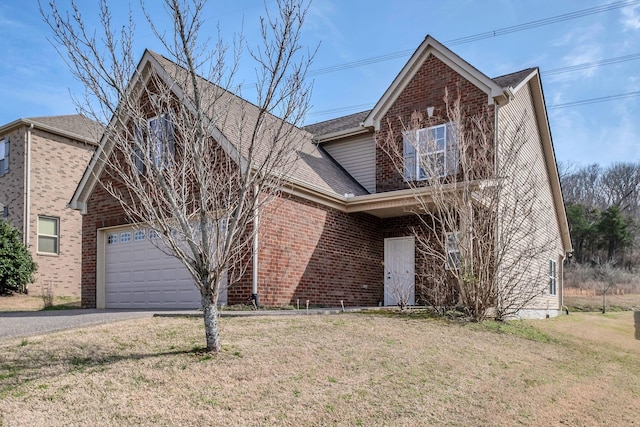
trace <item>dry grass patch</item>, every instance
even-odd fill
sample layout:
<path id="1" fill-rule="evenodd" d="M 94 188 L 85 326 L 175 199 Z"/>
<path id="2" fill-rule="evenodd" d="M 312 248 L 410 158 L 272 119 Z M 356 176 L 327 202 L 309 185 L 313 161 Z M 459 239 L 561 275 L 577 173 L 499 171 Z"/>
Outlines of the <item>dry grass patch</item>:
<path id="1" fill-rule="evenodd" d="M 39 311 L 45 309 L 45 303 L 42 296 L 19 294 L 14 294 L 9 296 L 0 296 L 0 312 L 15 311 Z M 48 308 L 51 310 L 62 309 L 74 309 L 81 308 L 80 297 L 64 296 L 53 296 L 53 306 Z"/>
<path id="2" fill-rule="evenodd" d="M 569 307 L 571 311 L 596 312 L 601 311 L 602 308 L 603 298 L 601 294 L 599 295 L 564 295 L 564 303 Z M 640 294 L 635 294 L 613 295 L 606 295 L 606 310 L 611 311 L 640 310 Z"/>
<path id="3" fill-rule="evenodd" d="M 0 342 L 0 425 L 430 425 L 509 425 L 606 424 L 633 425 L 637 418 L 637 401 L 640 394 L 640 341 L 633 341 L 633 320 L 630 312 L 603 316 L 576 315 L 547 321 L 464 325 L 426 319 L 355 314 L 221 319 L 224 352 L 214 356 L 198 351 L 204 340 L 201 319 L 169 318 L 138 319 L 26 339 Z M 604 331 L 605 338 L 581 335 L 591 329 Z"/>

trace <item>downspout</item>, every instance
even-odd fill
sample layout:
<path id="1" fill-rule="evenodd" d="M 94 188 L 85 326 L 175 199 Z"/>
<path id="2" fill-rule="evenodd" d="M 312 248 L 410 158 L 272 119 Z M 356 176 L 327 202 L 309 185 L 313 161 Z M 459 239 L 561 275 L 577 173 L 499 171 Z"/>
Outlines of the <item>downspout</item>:
<path id="1" fill-rule="evenodd" d="M 252 278 L 252 293 L 251 298 L 254 303 L 256 308 L 260 307 L 259 306 L 258 285 L 258 252 L 259 246 L 258 229 L 259 223 L 258 210 L 257 206 L 254 206 L 253 230 L 254 234 L 253 239 L 253 256 L 252 263 L 253 261 Z M 257 187 L 256 189 L 253 191 L 257 191 Z"/>
<path id="2" fill-rule="evenodd" d="M 498 132 L 498 119 L 499 107 L 497 102 L 494 102 L 494 166 L 494 179 L 500 179 L 497 177 L 498 169 Z M 496 223 L 494 232 L 495 238 L 495 248 L 496 254 L 500 254 L 500 245 L 499 226 L 500 218 Z M 500 287 L 501 287 L 501 283 L 497 282 L 496 284 L 497 288 L 497 307 L 500 312 L 502 308 L 502 295 Z M 496 280 L 499 278 L 500 274 L 497 274 Z M 498 207 L 498 212 L 500 212 L 499 205 Z"/>
<path id="3" fill-rule="evenodd" d="M 565 261 L 567 257 L 566 253 L 562 256 L 561 267 L 560 265 L 561 270 L 561 274 L 559 278 L 560 284 L 560 304 L 561 310 L 564 310 L 566 315 L 569 315 L 569 309 L 564 303 L 564 269 Z"/>
<path id="4" fill-rule="evenodd" d="M 25 182 L 24 217 L 24 230 L 23 241 L 25 246 L 30 247 L 30 191 L 31 172 L 30 168 L 31 158 L 31 134 L 34 124 L 32 123 L 28 126 L 25 144 L 25 173 L 24 171 Z"/>

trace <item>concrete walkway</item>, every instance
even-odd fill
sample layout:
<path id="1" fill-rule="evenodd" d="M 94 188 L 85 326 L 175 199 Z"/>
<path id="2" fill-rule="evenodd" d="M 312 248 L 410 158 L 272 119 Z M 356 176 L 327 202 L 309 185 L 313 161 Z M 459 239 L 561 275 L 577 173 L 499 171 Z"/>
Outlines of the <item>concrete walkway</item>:
<path id="1" fill-rule="evenodd" d="M 71 310 L 24 312 L 0 312 L 0 340 L 46 334 L 54 332 L 113 322 L 128 319 L 161 316 L 169 317 L 174 316 L 184 316 L 201 317 L 203 312 L 196 310 L 125 310 L 101 309 L 77 309 Z M 314 309 L 305 310 L 275 310 L 237 311 L 225 310 L 221 311 L 221 317 L 266 316 L 315 315 L 338 314 L 343 310 L 339 308 L 325 309 Z M 344 308 L 348 312 L 361 311 L 369 308 L 359 307 L 357 308 Z"/>

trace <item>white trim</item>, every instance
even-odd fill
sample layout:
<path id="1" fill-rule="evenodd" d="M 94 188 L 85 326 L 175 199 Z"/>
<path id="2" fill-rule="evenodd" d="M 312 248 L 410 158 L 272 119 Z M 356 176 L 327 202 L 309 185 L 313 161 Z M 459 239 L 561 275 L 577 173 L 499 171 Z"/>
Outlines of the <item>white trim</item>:
<path id="1" fill-rule="evenodd" d="M 46 215 L 37 215 L 37 228 L 36 251 L 38 254 L 55 255 L 60 255 L 60 224 L 61 222 L 59 217 L 50 216 Z M 41 250 L 39 242 L 41 236 L 47 238 L 51 238 L 55 239 L 55 251 L 53 252 L 45 251 Z M 50 220 L 54 221 L 56 234 L 46 234 L 41 232 L 41 219 Z"/>

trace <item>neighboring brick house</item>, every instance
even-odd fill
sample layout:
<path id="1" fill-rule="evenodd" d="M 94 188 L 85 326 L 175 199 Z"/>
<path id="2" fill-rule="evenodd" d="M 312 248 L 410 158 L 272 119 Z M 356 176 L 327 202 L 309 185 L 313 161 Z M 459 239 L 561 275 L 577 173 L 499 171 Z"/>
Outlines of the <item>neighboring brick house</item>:
<path id="1" fill-rule="evenodd" d="M 81 115 L 65 115 L 19 119 L 0 127 L 0 204 L 2 208 L 2 216 L 21 232 L 23 239 L 38 266 L 35 282 L 28 286 L 29 294 L 40 295 L 44 288 L 55 296 L 79 296 L 81 277 L 81 239 L 82 221 L 80 213 L 66 207 L 96 147 L 101 131 L 94 122 Z"/>
<path id="2" fill-rule="evenodd" d="M 459 90 L 465 108 L 471 111 L 490 110 L 499 127 L 501 114 L 523 109 L 535 117 L 533 128 L 529 130 L 527 143 L 535 154 L 532 158 L 548 181 L 539 201 L 549 208 L 546 231 L 554 242 L 549 257 L 539 262 L 560 264 L 571 247 L 538 69 L 528 69 L 494 79 L 490 79 L 431 37 L 427 37 L 373 109 L 309 126 L 297 131 L 306 143 L 298 155 L 298 164 L 278 203 L 260 214 L 260 242 L 243 280 L 231 286 L 224 298 L 229 304 L 246 302 L 254 289 L 259 291 L 261 304 L 275 306 L 307 301 L 324 306 L 395 304 L 394 298 L 386 292 L 386 283 L 397 274 L 405 274 L 411 294 L 411 304 L 420 302 L 420 294 L 415 295 L 416 250 L 410 227 L 418 222 L 409 210 L 416 206 L 414 194 L 378 142 L 384 139 L 388 123 L 394 124 L 398 117 L 407 118 L 414 111 L 431 111 L 441 115 L 445 108 L 443 99 L 445 88 Z M 181 268 L 144 241 L 144 233 L 139 233 L 139 242 L 135 243 L 136 228 L 127 222 L 121 208 L 96 182 L 102 171 L 96 158 L 89 166 L 70 204 L 83 212 L 83 262 L 82 299 L 85 306 L 110 307 L 198 307 L 199 300 L 195 287 L 183 273 L 168 271 Z M 562 305 L 562 270 L 558 267 L 551 276 L 558 289 L 547 293 L 529 307 L 532 316 L 557 315 Z M 165 80 L 167 87 L 178 87 L 171 77 L 177 66 L 160 55 L 146 51 L 138 69 L 150 69 Z M 246 112 L 256 107 L 241 99 Z M 235 135 L 220 130 L 231 144 Z M 543 283 L 531 284 L 548 289 L 548 276 Z M 109 141 L 105 137 L 101 143 L 108 153 Z M 183 90 L 176 90 L 176 98 L 180 99 Z M 132 261 L 134 254 L 147 254 Z"/>

